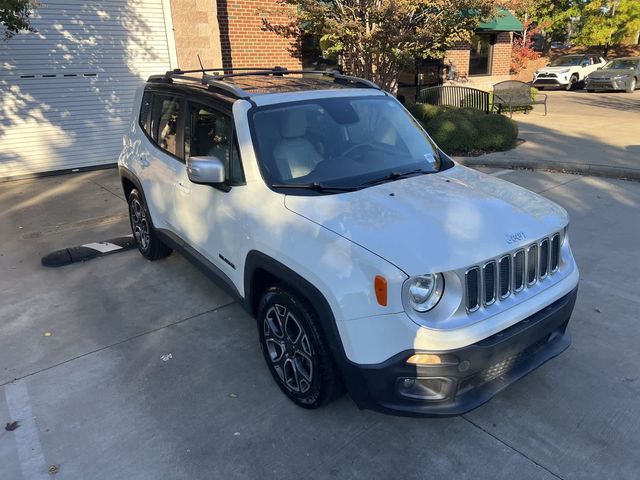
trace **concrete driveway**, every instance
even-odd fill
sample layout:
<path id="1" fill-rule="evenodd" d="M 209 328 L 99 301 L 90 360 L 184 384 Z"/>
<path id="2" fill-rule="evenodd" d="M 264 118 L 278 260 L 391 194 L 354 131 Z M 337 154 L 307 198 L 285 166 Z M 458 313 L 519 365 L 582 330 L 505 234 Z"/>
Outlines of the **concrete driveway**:
<path id="1" fill-rule="evenodd" d="M 511 151 L 495 153 L 479 157 L 462 159 L 463 163 L 470 165 L 491 164 L 498 166 L 517 166 L 533 168 L 560 168 L 581 173 L 640 179 L 640 89 L 631 94 L 623 92 L 605 92 L 589 93 L 584 90 L 568 91 L 561 90 L 547 90 L 541 92 L 548 95 L 548 116 L 543 116 L 543 106 L 538 106 L 529 114 L 513 114 L 520 128 L 519 136 L 526 142 Z"/>
<path id="2" fill-rule="evenodd" d="M 567 207 L 572 217 L 571 240 L 583 277 L 571 328 L 573 343 L 568 351 L 503 392 L 482 408 L 460 417 L 439 420 L 399 418 L 358 410 L 347 396 L 319 411 L 305 411 L 287 401 L 270 377 L 260 353 L 254 321 L 177 253 L 160 262 L 147 262 L 134 250 L 56 269 L 42 268 L 39 257 L 52 250 L 127 234 L 126 208 L 114 170 L 0 184 L 0 424 L 19 420 L 20 427 L 10 432 L 0 428 L 0 478 L 9 480 L 51 478 L 47 471 L 54 465 L 57 479 L 252 479 L 256 478 L 421 479 L 634 479 L 638 477 L 640 442 L 640 326 L 638 222 L 640 187 L 638 183 L 568 175 L 519 171 L 492 171 L 497 176 L 535 190 Z"/>

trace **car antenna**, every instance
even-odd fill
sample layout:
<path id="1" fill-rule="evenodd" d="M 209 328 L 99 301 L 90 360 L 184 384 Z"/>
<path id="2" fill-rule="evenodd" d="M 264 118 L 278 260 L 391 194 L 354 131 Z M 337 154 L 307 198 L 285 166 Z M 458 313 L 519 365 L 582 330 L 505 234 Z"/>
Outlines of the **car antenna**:
<path id="1" fill-rule="evenodd" d="M 202 71 L 203 79 L 204 81 L 205 74 L 205 70 L 199 54 L 197 54 L 197 58 L 198 60 Z"/>

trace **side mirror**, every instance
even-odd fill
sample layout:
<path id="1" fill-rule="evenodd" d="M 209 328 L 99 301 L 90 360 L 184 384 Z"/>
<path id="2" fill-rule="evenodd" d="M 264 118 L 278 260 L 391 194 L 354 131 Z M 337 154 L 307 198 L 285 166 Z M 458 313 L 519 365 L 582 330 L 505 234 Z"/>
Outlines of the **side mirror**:
<path id="1" fill-rule="evenodd" d="M 221 160 L 214 156 L 195 156 L 187 159 L 186 166 L 188 177 L 190 181 L 196 184 L 217 185 L 225 182 L 225 172 L 224 166 Z"/>
<path id="2" fill-rule="evenodd" d="M 597 70 L 602 70 L 602 67 L 598 67 Z"/>

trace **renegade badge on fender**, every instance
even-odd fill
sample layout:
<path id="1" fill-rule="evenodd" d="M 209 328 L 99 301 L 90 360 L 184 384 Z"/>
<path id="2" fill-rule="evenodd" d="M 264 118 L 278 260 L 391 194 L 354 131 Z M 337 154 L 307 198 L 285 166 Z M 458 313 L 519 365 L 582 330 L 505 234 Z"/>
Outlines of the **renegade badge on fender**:
<path id="1" fill-rule="evenodd" d="M 359 407 L 398 414 L 436 416 L 461 414 L 489 400 L 494 394 L 565 350 L 571 342 L 567 327 L 575 301 L 579 275 L 569 244 L 567 212 L 555 203 L 515 185 L 458 165 L 445 155 L 397 100 L 370 82 L 332 72 L 304 72 L 279 69 L 225 73 L 221 70 L 175 71 L 151 77 L 140 91 L 118 164 L 129 208 L 131 225 L 140 252 L 150 260 L 166 257 L 174 248 L 199 265 L 255 317 L 264 358 L 277 384 L 295 404 L 312 409 L 330 402 L 346 389 Z"/>

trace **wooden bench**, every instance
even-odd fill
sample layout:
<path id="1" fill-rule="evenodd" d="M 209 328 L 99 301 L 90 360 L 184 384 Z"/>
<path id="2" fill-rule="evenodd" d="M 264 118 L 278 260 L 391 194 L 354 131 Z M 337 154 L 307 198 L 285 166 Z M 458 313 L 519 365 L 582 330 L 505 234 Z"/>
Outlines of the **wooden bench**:
<path id="1" fill-rule="evenodd" d="M 426 88 L 420 91 L 418 102 L 423 103 L 440 106 L 449 106 L 465 108 L 473 108 L 483 111 L 488 114 L 491 108 L 489 93 L 484 91 L 473 88 L 460 86 L 437 86 Z"/>
<path id="2" fill-rule="evenodd" d="M 515 108 L 525 108 L 525 113 L 529 106 L 533 108 L 534 105 L 539 104 L 544 105 L 545 113 L 545 117 L 547 114 L 547 95 L 539 93 L 533 99 L 533 88 L 530 84 L 514 80 L 509 80 L 497 83 L 493 87 L 493 106 L 500 114 L 504 109 L 508 109 L 511 117 Z"/>

